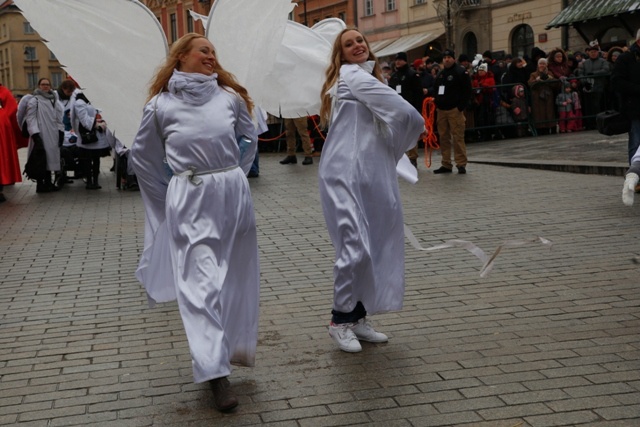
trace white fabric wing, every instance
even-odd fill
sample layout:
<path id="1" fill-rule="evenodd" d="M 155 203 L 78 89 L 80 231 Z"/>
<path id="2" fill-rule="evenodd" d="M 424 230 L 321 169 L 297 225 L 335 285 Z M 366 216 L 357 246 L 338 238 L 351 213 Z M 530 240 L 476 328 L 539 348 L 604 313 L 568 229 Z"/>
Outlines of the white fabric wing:
<path id="1" fill-rule="evenodd" d="M 347 28 L 346 24 L 341 19 L 337 18 L 327 18 L 321 21 L 320 21 L 311 27 L 311 30 L 325 38 L 332 46 L 338 34 L 343 30 Z"/>
<path id="2" fill-rule="evenodd" d="M 285 29 L 288 15 L 295 5 L 289 0 L 216 0 L 211 9 L 206 27 L 206 33 L 216 50 L 216 56 L 223 68 L 231 72 L 248 91 L 254 102 L 269 112 L 273 114 L 273 110 L 265 108 L 264 101 L 265 97 L 269 95 L 272 78 L 266 74 L 272 70 L 278 48 L 281 43 Z"/>
<path id="3" fill-rule="evenodd" d="M 80 84 L 93 105 L 100 109 L 110 128 L 126 146 L 132 143 L 139 126 L 150 80 L 156 68 L 165 60 L 168 49 L 167 42 L 161 27 L 152 12 L 137 0 L 14 0 L 15 4 L 20 8 L 26 18 L 45 41 L 69 74 Z"/>
<path id="4" fill-rule="evenodd" d="M 212 7 L 207 25 L 207 36 L 216 48 L 217 57 L 224 68 L 233 73 L 241 84 L 246 87 L 254 102 L 272 115 L 286 117 L 301 117 L 318 114 L 320 107 L 320 93 L 334 38 L 346 26 L 341 20 L 333 18 L 322 21 L 312 29 L 287 19 L 294 5 L 290 0 L 217 0 Z"/>

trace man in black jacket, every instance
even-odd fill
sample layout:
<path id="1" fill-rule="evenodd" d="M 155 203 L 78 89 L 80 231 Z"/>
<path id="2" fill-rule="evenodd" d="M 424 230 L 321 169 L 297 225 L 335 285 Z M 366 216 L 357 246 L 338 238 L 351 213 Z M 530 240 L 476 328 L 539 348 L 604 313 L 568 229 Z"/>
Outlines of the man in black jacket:
<path id="1" fill-rule="evenodd" d="M 629 161 L 631 165 L 631 160 L 640 146 L 640 28 L 636 36 L 636 42 L 631 46 L 629 50 L 619 56 L 614 65 L 611 80 L 614 90 L 620 98 L 621 106 L 620 110 L 630 119 L 631 125 L 629 133 L 628 151 Z"/>
<path id="2" fill-rule="evenodd" d="M 421 112 L 423 95 L 421 78 L 419 72 L 409 66 L 406 52 L 398 52 L 395 58 L 395 71 L 389 80 L 389 86 L 396 90 L 403 98 Z M 407 154 L 412 164 L 417 167 L 418 150 L 416 140 L 416 146 L 409 150 Z"/>
<path id="3" fill-rule="evenodd" d="M 443 60 L 444 68 L 437 76 L 434 86 L 435 100 L 437 111 L 437 126 L 440 138 L 441 156 L 441 167 L 433 172 L 437 174 L 448 173 L 452 172 L 451 152 L 453 147 L 455 163 L 460 174 L 465 174 L 467 162 L 465 140 L 464 142 L 465 122 L 464 111 L 471 99 L 472 93 L 471 79 L 466 69 L 456 63 L 453 50 L 448 49 L 443 52 Z"/>

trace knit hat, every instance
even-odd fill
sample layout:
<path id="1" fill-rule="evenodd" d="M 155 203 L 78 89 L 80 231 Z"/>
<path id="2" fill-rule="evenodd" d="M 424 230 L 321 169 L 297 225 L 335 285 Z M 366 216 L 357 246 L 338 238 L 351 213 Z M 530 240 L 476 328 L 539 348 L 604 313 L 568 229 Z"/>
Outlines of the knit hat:
<path id="1" fill-rule="evenodd" d="M 417 69 L 418 68 L 423 65 L 423 60 L 419 58 L 415 60 L 414 60 L 412 64 L 413 68 Z"/>
<path id="2" fill-rule="evenodd" d="M 488 70 L 488 65 L 487 63 L 483 63 L 478 66 L 478 71 L 483 71 L 487 72 Z"/>
<path id="3" fill-rule="evenodd" d="M 401 59 L 399 60 L 404 60 L 406 62 L 408 61 L 407 56 L 408 55 L 404 52 L 398 52 L 395 57 L 396 60 Z"/>
<path id="4" fill-rule="evenodd" d="M 589 43 L 589 45 L 586 49 L 587 52 L 591 50 L 600 50 L 600 48 L 598 40 L 594 40 Z"/>
<path id="5" fill-rule="evenodd" d="M 469 56 L 463 53 L 459 55 L 458 60 L 459 63 L 464 62 L 470 62 Z"/>
<path id="6" fill-rule="evenodd" d="M 489 50 L 486 51 L 481 55 L 486 58 L 493 59 L 492 54 L 493 53 Z"/>
<path id="7" fill-rule="evenodd" d="M 442 54 L 443 57 L 449 56 L 455 58 L 455 52 L 451 49 L 445 49 Z"/>

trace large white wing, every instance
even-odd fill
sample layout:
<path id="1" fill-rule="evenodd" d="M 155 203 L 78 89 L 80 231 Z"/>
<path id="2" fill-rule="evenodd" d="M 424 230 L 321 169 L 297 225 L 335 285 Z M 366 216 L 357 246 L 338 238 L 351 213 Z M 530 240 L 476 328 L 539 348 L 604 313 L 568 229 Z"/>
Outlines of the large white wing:
<path id="1" fill-rule="evenodd" d="M 46 42 L 48 46 L 68 72 L 81 86 L 93 105 L 100 109 L 110 128 L 123 143 L 130 146 L 139 127 L 149 82 L 158 66 L 165 60 L 168 50 L 166 38 L 156 18 L 150 10 L 136 0 L 14 0 L 32 26 Z"/>
<path id="2" fill-rule="evenodd" d="M 267 73 L 273 68 L 278 48 L 281 44 L 289 14 L 295 5 L 289 0 L 216 0 L 211 9 L 206 27 L 207 36 L 214 46 L 218 60 L 225 69 L 231 72 L 248 91 L 254 102 L 273 114 L 273 110 L 266 108 L 265 101 L 273 97 L 270 90 L 272 79 Z"/>
<path id="3" fill-rule="evenodd" d="M 235 75 L 239 82 L 246 87 L 254 102 L 272 115 L 286 117 L 299 117 L 318 114 L 320 106 L 320 93 L 329 59 L 333 39 L 346 25 L 338 19 L 329 19 L 316 24 L 312 30 L 287 18 L 295 4 L 289 0 L 217 0 L 212 7 L 206 27 L 207 36 L 216 48 L 218 58 L 223 67 Z"/>
<path id="4" fill-rule="evenodd" d="M 311 30 L 323 36 L 332 46 L 335 40 L 335 39 L 339 33 L 343 30 L 347 28 L 346 24 L 341 19 L 337 18 L 327 18 L 320 21 L 312 26 Z"/>

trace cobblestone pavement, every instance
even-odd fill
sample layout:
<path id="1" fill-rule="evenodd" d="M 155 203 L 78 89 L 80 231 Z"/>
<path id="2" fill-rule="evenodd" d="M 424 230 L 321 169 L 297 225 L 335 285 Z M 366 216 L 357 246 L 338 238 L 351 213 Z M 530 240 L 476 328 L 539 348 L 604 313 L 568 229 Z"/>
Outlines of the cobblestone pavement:
<path id="1" fill-rule="evenodd" d="M 261 176 L 251 181 L 258 223 L 262 273 L 258 355 L 255 369 L 237 368 L 230 378 L 242 403 L 233 414 L 221 414 L 214 410 L 207 385 L 193 385 L 189 349 L 175 303 L 150 309 L 134 274 L 143 239 L 143 210 L 139 193 L 116 190 L 110 160 L 103 163 L 101 191 L 86 191 L 78 181 L 53 194 L 35 194 L 35 184 L 23 183 L 4 189 L 8 200 L 0 205 L 0 425 L 41 426 L 333 426 L 337 425 L 503 427 L 584 426 L 640 426 L 640 310 L 638 254 L 640 203 L 628 208 L 621 203 L 622 177 L 571 173 L 470 162 L 467 175 L 434 175 L 420 163 L 420 181 L 414 186 L 401 182 L 406 221 L 424 247 L 452 239 L 468 239 L 489 252 L 505 240 L 542 236 L 554 242 L 552 249 L 534 244 L 502 251 L 490 276 L 480 278 L 480 263 L 466 251 L 455 249 L 420 253 L 407 245 L 405 309 L 371 318 L 391 338 L 387 344 L 365 344 L 358 355 L 339 352 L 327 333 L 332 297 L 332 251 L 319 204 L 316 163 L 311 166 L 277 164 L 284 153 L 261 154 Z M 603 139 L 592 131 L 579 134 L 469 145 L 470 160 L 562 164 L 598 164 L 624 168 L 626 161 L 625 138 Z M 431 169 L 440 166 L 436 154 Z"/>

